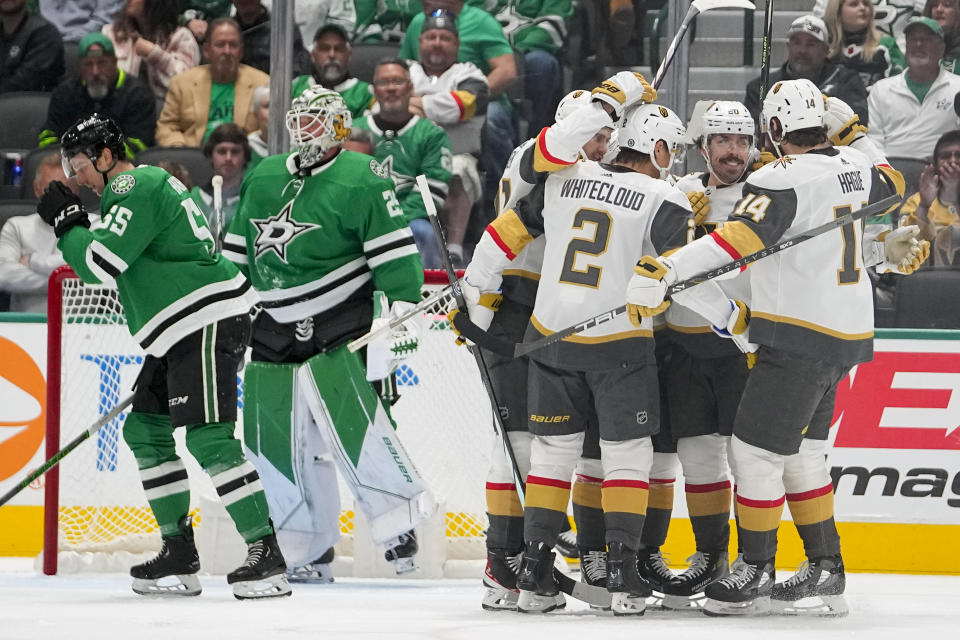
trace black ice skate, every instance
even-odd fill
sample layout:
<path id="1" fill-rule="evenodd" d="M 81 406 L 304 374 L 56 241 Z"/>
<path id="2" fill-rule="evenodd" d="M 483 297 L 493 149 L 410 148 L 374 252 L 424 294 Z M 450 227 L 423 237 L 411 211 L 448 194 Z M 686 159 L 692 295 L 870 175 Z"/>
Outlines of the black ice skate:
<path id="1" fill-rule="evenodd" d="M 579 548 L 580 576 L 580 582 L 603 589 L 607 589 L 607 554 L 606 550 L 583 549 L 585 548 Z M 603 607 L 595 605 L 590 605 L 592 609 L 601 610 L 609 610 L 609 607 Z"/>
<path id="2" fill-rule="evenodd" d="M 650 586 L 641 576 L 638 569 L 638 559 L 636 551 L 625 546 L 619 542 L 608 543 L 607 572 L 607 589 L 613 595 L 611 607 L 616 616 L 632 615 L 636 616 L 643 615 L 646 608 L 646 598 L 652 595 L 652 590 Z"/>
<path id="3" fill-rule="evenodd" d="M 745 560 L 741 567 L 723 578 L 708 585 L 705 589 L 705 594 L 708 599 L 703 610 L 707 615 L 721 616 L 732 615 L 764 615 L 769 613 L 771 607 L 770 598 L 775 580 L 775 573 L 773 559 L 753 562 Z"/>
<path id="4" fill-rule="evenodd" d="M 392 564 L 397 575 L 402 575 L 413 572 L 417 569 L 415 558 L 418 548 L 417 538 L 414 529 L 402 534 L 386 543 L 385 559 Z"/>
<path id="5" fill-rule="evenodd" d="M 553 575 L 555 555 L 547 545 L 541 542 L 532 541 L 527 543 L 523 556 L 517 580 L 517 586 L 519 590 L 518 611 L 522 613 L 546 613 L 565 606 L 565 600 L 560 591 Z"/>
<path id="6" fill-rule="evenodd" d="M 292 592 L 285 573 L 287 568 L 284 559 L 277 543 L 275 534 L 270 534 L 248 545 L 248 557 L 241 566 L 227 575 L 227 583 L 233 585 L 233 593 L 237 599 L 253 599 L 289 596 Z"/>
<path id="7" fill-rule="evenodd" d="M 559 553 L 565 558 L 571 560 L 575 560 L 578 558 L 577 535 L 570 527 L 567 530 L 563 531 L 558 535 L 556 543 L 554 547 L 555 551 Z"/>
<path id="8" fill-rule="evenodd" d="M 179 534 L 162 538 L 162 547 L 158 555 L 145 563 L 131 567 L 130 574 L 133 579 L 132 590 L 140 595 L 159 596 L 195 596 L 201 593 L 201 586 L 196 575 L 200 568 L 198 553 L 194 541 L 191 517 L 187 515 L 178 522 Z"/>
<path id="9" fill-rule="evenodd" d="M 677 577 L 668 567 L 663 556 L 658 547 L 642 548 L 638 551 L 638 570 L 641 576 L 654 592 L 651 605 L 655 607 L 662 607 L 663 601 L 664 585 Z"/>
<path id="10" fill-rule="evenodd" d="M 726 551 L 704 552 L 698 551 L 688 559 L 689 567 L 673 579 L 664 584 L 664 599 L 663 603 L 666 608 L 677 610 L 696 610 L 702 607 L 705 602 L 704 590 L 707 585 L 729 574 L 728 555 Z"/>
<path id="11" fill-rule="evenodd" d="M 302 566 L 288 569 L 287 576 L 289 582 L 296 583 L 328 584 L 334 582 L 334 578 L 331 567 L 331 564 L 334 558 L 334 548 L 331 547 L 319 558 Z"/>
<path id="12" fill-rule="evenodd" d="M 516 611 L 519 592 L 517 585 L 517 574 L 520 567 L 522 552 L 496 548 L 487 550 L 487 562 L 483 578 L 485 592 L 482 602 L 482 608 L 491 611 L 509 610 Z"/>
<path id="13" fill-rule="evenodd" d="M 845 574 L 842 558 L 838 555 L 809 560 L 801 565 L 794 576 L 782 583 L 773 585 L 771 603 L 774 613 L 786 615 L 831 616 L 846 616 L 849 610 L 843 594 L 845 589 Z M 809 598 L 810 602 L 798 602 Z"/>

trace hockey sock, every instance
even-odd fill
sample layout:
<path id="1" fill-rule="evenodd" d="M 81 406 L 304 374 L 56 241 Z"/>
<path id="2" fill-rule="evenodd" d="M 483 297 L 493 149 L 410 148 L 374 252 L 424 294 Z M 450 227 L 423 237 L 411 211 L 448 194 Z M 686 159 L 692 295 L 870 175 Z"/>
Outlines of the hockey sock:
<path id="1" fill-rule="evenodd" d="M 693 484 L 688 482 L 685 486 L 685 494 L 689 517 L 694 534 L 698 551 L 708 552 L 726 548 L 729 541 L 730 529 L 729 524 L 731 496 L 731 483 L 727 480 L 706 484 Z"/>
<path id="2" fill-rule="evenodd" d="M 777 546 L 777 535 L 785 499 L 783 481 L 784 457 L 780 455 L 742 441 L 735 435 L 732 440 L 732 448 L 738 480 L 738 486 L 736 499 L 739 511 L 740 532 L 744 559 L 748 562 L 764 561 L 775 557 Z"/>
<path id="3" fill-rule="evenodd" d="M 578 473 L 575 479 L 572 492 L 573 514 L 577 532 L 577 544 L 581 549 L 598 550 L 605 548 L 605 529 L 601 487 L 603 479 Z"/>
<path id="4" fill-rule="evenodd" d="M 170 536 L 179 534 L 178 522 L 188 513 L 190 500 L 188 477 L 183 463 L 177 455 L 173 438 L 173 428 L 168 417 L 163 415 L 132 412 L 126 418 L 123 428 L 123 437 L 136 458 L 145 494 L 159 526 L 161 536 Z"/>
<path id="5" fill-rule="evenodd" d="M 631 549 L 638 549 L 640 540 L 640 535 L 643 529 L 648 500 L 649 488 L 647 481 L 635 478 L 614 477 L 605 478 L 601 490 L 607 543 L 620 542 Z"/>
<path id="6" fill-rule="evenodd" d="M 655 478 L 651 477 L 650 480 L 648 504 L 641 537 L 641 545 L 650 548 L 658 548 L 665 543 L 670 523 L 674 498 L 674 488 L 675 478 Z"/>
<path id="7" fill-rule="evenodd" d="M 234 439 L 235 424 L 230 422 L 187 425 L 186 445 L 188 449 L 211 478 L 223 504 L 244 540 L 249 544 L 273 532 L 266 500 L 257 470 L 244 457 L 239 440 Z"/>
<path id="8" fill-rule="evenodd" d="M 524 518 L 524 540 L 529 541 L 536 541 L 545 543 L 551 547 L 555 546 L 557 537 L 567 519 L 566 508 L 570 499 L 571 483 L 567 480 L 534 474 L 537 469 L 533 468 L 527 478 Z"/>
<path id="9" fill-rule="evenodd" d="M 486 501 L 489 526 L 487 532 L 487 547 L 512 550 L 519 549 L 523 546 L 524 511 L 516 491 L 514 483 L 492 482 L 488 480 L 486 484 Z"/>
<path id="10" fill-rule="evenodd" d="M 834 496 L 832 482 L 825 463 L 826 441 L 804 439 L 797 454 L 786 457 L 784 461 L 784 483 L 787 491 L 786 496 L 794 523 L 801 538 L 808 558 L 840 554 L 840 541 L 834 519 Z"/>

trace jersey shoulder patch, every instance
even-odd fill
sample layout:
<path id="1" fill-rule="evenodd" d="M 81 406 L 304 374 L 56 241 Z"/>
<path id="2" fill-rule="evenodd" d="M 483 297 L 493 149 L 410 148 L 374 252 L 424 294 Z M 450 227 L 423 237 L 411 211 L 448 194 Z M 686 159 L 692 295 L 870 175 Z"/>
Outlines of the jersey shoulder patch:
<path id="1" fill-rule="evenodd" d="M 382 165 L 375 159 L 371 159 L 369 165 L 371 172 L 380 178 L 385 179 L 389 177 L 389 173 L 386 168 Z"/>
<path id="2" fill-rule="evenodd" d="M 122 195 L 127 193 L 133 189 L 136 183 L 136 180 L 134 176 L 128 173 L 123 173 L 115 177 L 110 186 L 111 190 L 118 195 Z"/>

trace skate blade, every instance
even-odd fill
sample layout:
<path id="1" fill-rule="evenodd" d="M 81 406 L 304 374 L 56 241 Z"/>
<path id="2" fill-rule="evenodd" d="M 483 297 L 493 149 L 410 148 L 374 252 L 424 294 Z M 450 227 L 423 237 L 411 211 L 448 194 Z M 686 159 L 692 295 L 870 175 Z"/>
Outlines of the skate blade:
<path id="1" fill-rule="evenodd" d="M 691 596 L 669 595 L 665 595 L 663 599 L 663 607 L 668 610 L 675 611 L 682 611 L 698 612 L 702 610 L 706 602 L 706 597 L 702 591 Z"/>
<path id="2" fill-rule="evenodd" d="M 242 600 L 248 600 L 289 596 L 293 593 L 285 574 L 282 573 L 259 580 L 253 581 L 241 581 L 237 582 L 232 585 L 235 598 Z"/>
<path id="3" fill-rule="evenodd" d="M 290 583 L 303 584 L 329 584 L 335 582 L 334 577 L 329 565 L 323 565 L 324 568 L 320 570 L 304 571 L 295 570 L 287 573 L 287 578 Z"/>
<path id="4" fill-rule="evenodd" d="M 549 596 L 539 595 L 531 591 L 520 590 L 517 605 L 517 609 L 520 613 L 543 614 L 559 609 L 565 608 L 566 604 L 565 598 L 559 593 L 555 596 Z"/>
<path id="5" fill-rule="evenodd" d="M 771 600 L 772 610 L 776 615 L 821 617 L 842 617 L 848 615 L 849 609 L 843 594 L 828 596 L 815 596 L 795 601 Z"/>
<path id="6" fill-rule="evenodd" d="M 641 596 L 632 596 L 628 593 L 613 593 L 611 606 L 614 616 L 640 616 L 644 615 L 647 604 L 646 598 Z"/>
<path id="7" fill-rule="evenodd" d="M 414 557 L 407 557 L 389 561 L 393 568 L 397 576 L 408 574 L 413 572 L 418 568 Z"/>
<path id="8" fill-rule="evenodd" d="M 484 610 L 491 611 L 516 611 L 518 607 L 519 592 L 499 587 L 487 585 L 481 605 Z"/>
<path id="9" fill-rule="evenodd" d="M 184 574 L 182 575 L 173 575 L 155 580 L 134 578 L 131 590 L 140 595 L 155 597 L 190 597 L 200 595 L 202 589 L 196 574 Z"/>
<path id="10" fill-rule="evenodd" d="M 769 615 L 771 611 L 771 599 L 768 595 L 747 601 L 741 602 L 725 602 L 707 598 L 702 610 L 705 615 L 712 616 L 758 616 Z"/>

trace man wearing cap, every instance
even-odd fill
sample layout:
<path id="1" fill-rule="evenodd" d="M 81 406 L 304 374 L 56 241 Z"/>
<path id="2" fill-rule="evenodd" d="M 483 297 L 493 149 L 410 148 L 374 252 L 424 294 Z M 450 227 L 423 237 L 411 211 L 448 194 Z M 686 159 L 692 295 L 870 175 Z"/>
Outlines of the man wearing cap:
<path id="1" fill-rule="evenodd" d="M 323 87 L 340 93 L 344 100 L 354 119 L 359 118 L 371 107 L 374 99 L 371 85 L 352 76 L 348 70 L 352 51 L 350 40 L 345 29 L 337 24 L 329 23 L 317 29 L 311 55 L 313 67 L 312 73 L 296 77 L 292 84 L 292 97 L 296 98 L 309 88 Z"/>
<path id="2" fill-rule="evenodd" d="M 64 75 L 64 52 L 62 39 L 56 28 L 41 16 L 28 12 L 26 0 L 0 0 L 0 93 L 11 91 L 51 91 Z"/>
<path id="3" fill-rule="evenodd" d="M 154 144 L 154 131 L 156 122 L 155 101 L 152 90 L 147 86 L 118 68 L 113 43 L 107 36 L 97 31 L 83 36 L 78 45 L 77 77 L 70 77 L 59 84 L 52 93 L 45 125 L 39 135 L 38 147 L 58 143 L 62 133 L 79 120 L 94 113 L 107 115 L 115 119 L 125 133 L 129 154 L 133 155 L 139 151 Z"/>
<path id="4" fill-rule="evenodd" d="M 767 88 L 782 80 L 809 79 L 826 95 L 842 99 L 860 118 L 860 122 L 866 126 L 868 118 L 867 92 L 858 73 L 849 67 L 828 61 L 827 28 L 821 19 L 812 15 L 804 15 L 793 21 L 788 30 L 787 53 L 788 59 L 779 70 L 771 71 Z M 748 82 L 744 103 L 755 120 L 759 121 L 761 102 L 759 93 L 760 77 Z"/>
<path id="5" fill-rule="evenodd" d="M 937 22 L 927 17 L 914 17 L 909 21 L 905 30 L 906 45 L 905 49 L 906 69 L 902 74 L 881 80 L 874 84 L 868 101 L 871 115 L 869 135 L 896 167 L 898 158 L 930 158 L 939 136 L 957 126 L 957 115 L 954 110 L 954 97 L 960 90 L 960 77 L 942 68 L 939 63 L 945 48 L 943 30 Z"/>

